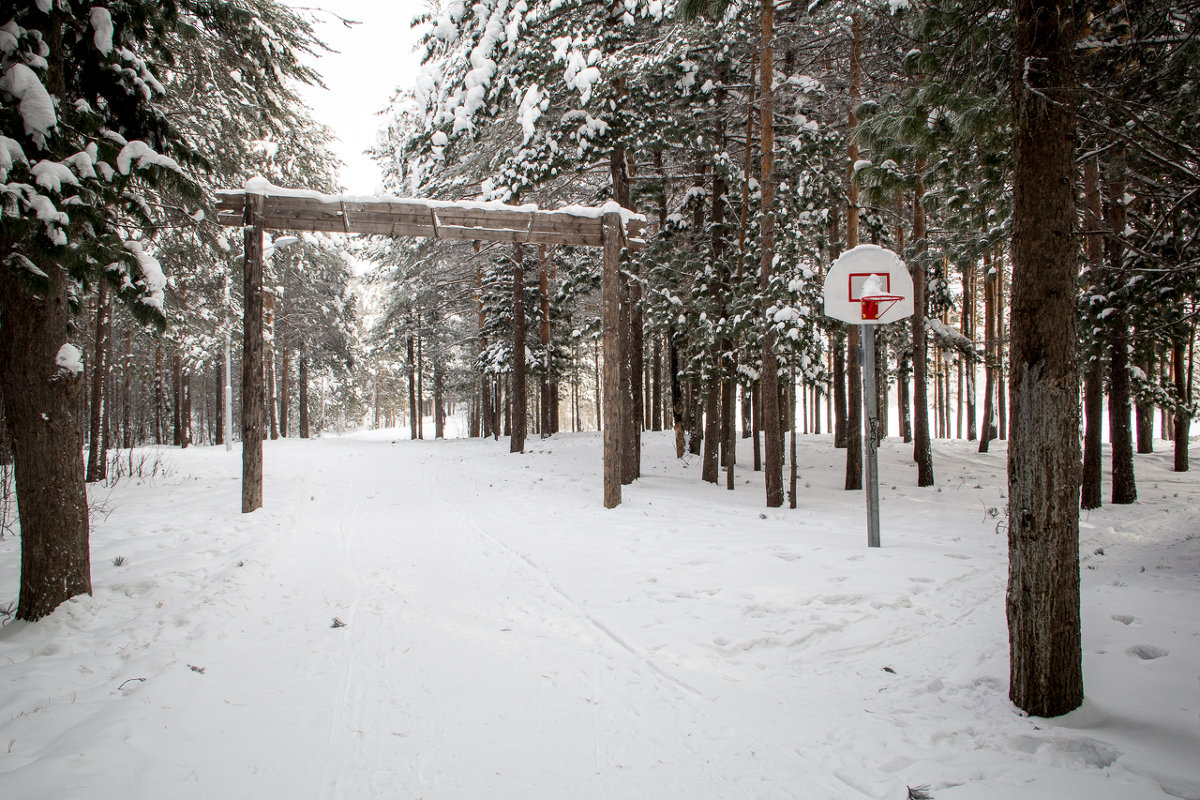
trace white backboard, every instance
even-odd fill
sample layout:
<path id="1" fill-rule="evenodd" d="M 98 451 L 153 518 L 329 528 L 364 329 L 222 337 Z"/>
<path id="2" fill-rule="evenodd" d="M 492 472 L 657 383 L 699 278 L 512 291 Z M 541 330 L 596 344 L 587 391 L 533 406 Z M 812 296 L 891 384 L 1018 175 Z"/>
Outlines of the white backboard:
<path id="1" fill-rule="evenodd" d="M 909 317 L 914 313 L 912 279 L 903 261 L 891 250 L 868 244 L 858 246 L 843 253 L 830 268 L 826 276 L 823 290 L 825 315 L 854 324 L 885 324 Z M 878 304 L 878 319 L 864 319 L 862 302 L 865 287 L 872 295 L 881 294 L 897 298 Z"/>

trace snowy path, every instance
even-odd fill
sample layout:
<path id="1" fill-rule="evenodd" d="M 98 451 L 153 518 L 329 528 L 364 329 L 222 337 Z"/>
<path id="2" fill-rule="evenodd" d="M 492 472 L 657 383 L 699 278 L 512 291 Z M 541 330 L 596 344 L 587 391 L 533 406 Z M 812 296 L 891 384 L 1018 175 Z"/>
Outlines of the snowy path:
<path id="1" fill-rule="evenodd" d="M 331 492 L 350 508 L 339 528 L 356 597 L 344 617 L 349 640 L 321 796 L 335 798 L 417 796 L 460 797 L 630 797 L 656 785 L 658 797 L 694 798 L 699 790 L 719 796 L 844 797 L 855 794 L 846 786 L 811 778 L 818 765 L 722 719 L 709 698 L 657 666 L 560 587 L 553 575 L 500 538 L 514 527 L 537 526 L 537 510 L 529 506 L 499 520 L 484 507 L 465 503 L 462 471 L 430 457 L 410 466 L 411 474 L 317 476 L 323 492 Z M 398 501 L 397 488 L 420 475 L 424 503 Z M 732 755 L 747 763 L 730 771 Z"/>
<path id="2" fill-rule="evenodd" d="M 1086 703 L 1080 711 L 1054 722 L 1023 718 L 1008 705 L 1004 599 L 1006 541 L 989 509 L 1003 510 L 1003 451 L 980 457 L 962 445 L 937 443 L 938 490 L 916 490 L 907 449 L 889 440 L 882 451 L 883 549 L 866 549 L 861 494 L 841 492 L 843 458 L 823 436 L 802 440 L 801 509 L 763 509 L 759 477 L 743 474 L 736 493 L 699 483 L 695 459 L 674 460 L 666 436 L 647 436 L 645 473 L 615 511 L 601 508 L 597 437 L 562 435 L 510 456 L 506 441 L 393 442 L 378 433 L 355 438 L 267 443 L 265 509 L 237 514 L 239 453 L 210 448 L 166 452 L 172 474 L 92 494 L 110 510 L 93 535 L 95 598 L 79 598 L 36 627 L 14 622 L 0 632 L 0 723 L 0 796 L 28 798 L 487 798 L 491 800 L 638 798 L 902 798 L 906 787 L 929 783 L 938 799 L 1200 797 L 1199 625 L 1190 612 L 1200 595 L 1200 492 L 1195 477 L 1172 475 L 1165 453 L 1139 459 L 1140 503 L 1091 513 L 1083 522 Z M 15 594 L 14 541 L 0 540 L 0 601 Z"/>

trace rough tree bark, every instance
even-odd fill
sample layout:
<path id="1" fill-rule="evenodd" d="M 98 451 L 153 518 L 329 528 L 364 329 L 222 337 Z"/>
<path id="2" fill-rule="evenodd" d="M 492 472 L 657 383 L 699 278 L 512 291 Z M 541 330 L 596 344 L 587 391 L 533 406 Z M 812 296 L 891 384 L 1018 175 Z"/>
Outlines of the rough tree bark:
<path id="1" fill-rule="evenodd" d="M 861 365 L 859 354 L 861 345 L 858 325 L 850 325 L 847 330 L 846 391 L 847 413 L 845 433 L 846 457 L 844 488 L 848 490 L 862 490 L 863 450 L 862 428 L 863 396 Z M 859 148 L 851 135 L 848 146 L 846 250 L 850 250 L 859 245 L 859 194 L 855 166 L 859 158 Z M 852 37 L 849 84 L 850 108 L 848 119 L 848 130 L 855 131 L 858 122 L 855 112 L 858 102 L 862 77 L 862 18 L 856 13 L 852 18 Z"/>
<path id="2" fill-rule="evenodd" d="M 917 486 L 924 487 L 935 485 L 929 424 L 929 413 L 927 389 L 928 369 L 926 321 L 927 287 L 925 261 L 926 241 L 926 218 L 923 202 L 925 189 L 923 180 L 919 178 L 913 200 L 913 244 L 918 250 L 917 264 L 913 267 L 914 297 L 914 312 L 912 316 L 912 324 L 914 393 L 913 401 L 914 457 L 918 470 Z M 925 159 L 920 159 L 917 165 L 918 174 L 924 173 Z"/>
<path id="3" fill-rule="evenodd" d="M 1153 452 L 1154 406 L 1143 399 L 1136 403 L 1135 408 L 1136 452 L 1140 454 L 1148 454 Z M 1147 351 L 1143 356 L 1140 367 L 1146 376 L 1155 376 L 1156 360 L 1151 344 L 1146 344 Z"/>
<path id="4" fill-rule="evenodd" d="M 512 407 L 510 453 L 523 453 L 527 427 L 526 418 L 526 368 L 525 353 L 526 323 L 524 289 L 524 259 L 523 246 L 519 244 L 514 246 L 512 303 L 513 307 L 513 334 Z"/>
<path id="5" fill-rule="evenodd" d="M 435 439 L 445 438 L 445 420 L 446 416 L 444 398 L 444 377 L 440 362 L 435 361 L 433 378 L 434 382 L 434 395 L 433 399 L 435 428 Z"/>
<path id="6" fill-rule="evenodd" d="M 680 369 L 678 347 L 675 341 L 674 329 L 668 331 L 668 361 L 670 377 L 670 388 L 672 423 L 677 458 L 683 458 L 685 451 L 684 401 L 679 371 Z"/>
<path id="7" fill-rule="evenodd" d="M 624 269 L 622 263 L 621 278 L 620 336 L 621 384 L 622 484 L 628 484 L 640 476 L 640 446 L 641 414 L 640 385 L 642 336 L 641 331 L 641 314 L 636 309 L 640 288 Z M 632 208 L 626 146 L 618 142 L 611 151 L 609 164 L 613 198 L 623 208 Z"/>
<path id="8" fill-rule="evenodd" d="M 132 405 L 132 397 L 130 390 L 132 367 L 132 334 L 127 329 L 124 333 L 124 354 L 121 373 L 124 401 L 122 409 L 122 446 L 127 449 L 133 448 Z"/>
<path id="9" fill-rule="evenodd" d="M 308 391 L 309 383 L 308 368 L 309 362 L 307 351 L 302 348 L 299 353 L 298 364 L 298 427 L 299 437 L 303 439 L 310 438 Z"/>
<path id="10" fill-rule="evenodd" d="M 1076 28 L 1072 7 L 1063 0 L 1016 0 L 1014 107 L 1013 274 L 1011 364 L 1012 433 L 1009 449 L 1009 575 L 1006 607 L 1010 642 L 1010 700 L 1021 709 L 1034 716 L 1058 716 L 1079 707 L 1083 698 L 1080 614 L 1078 515 L 1079 493 L 1079 383 L 1076 355 L 1077 244 L 1073 238 L 1076 213 L 1074 182 L 1073 52 Z"/>
<path id="11" fill-rule="evenodd" d="M 19 285 L 14 269 L 0 270 L 0 393 L 4 398 L 4 418 L 12 448 L 21 540 L 21 569 L 17 619 L 32 621 L 42 618 L 72 596 L 91 593 L 88 514 L 81 440 L 75 412 L 82 386 L 82 375 L 56 363 L 68 336 L 68 274 L 57 264 L 40 264 L 49 277 L 45 291 L 35 296 Z"/>
<path id="12" fill-rule="evenodd" d="M 406 363 L 408 375 L 409 412 L 410 420 L 410 439 L 414 441 L 418 440 L 418 421 L 420 413 L 418 406 L 418 399 L 416 373 L 415 336 L 411 331 L 406 338 Z"/>
<path id="13" fill-rule="evenodd" d="M 1111 503 L 1116 504 L 1132 504 L 1137 498 L 1133 456 L 1132 408 L 1129 369 L 1130 336 L 1128 314 L 1119 312 L 1107 315 L 1109 352 L 1109 399 L 1108 403 L 1112 466 L 1112 486 Z M 1107 199 L 1105 203 L 1106 247 L 1109 271 L 1119 277 L 1123 271 L 1124 245 L 1120 235 L 1126 228 L 1124 155 L 1119 148 L 1111 156 Z"/>
<path id="14" fill-rule="evenodd" d="M 105 479 L 107 460 L 105 450 L 103 446 L 104 438 L 101 431 L 104 407 L 108 399 L 104 389 L 109 370 L 108 344 L 111 314 L 111 301 L 106 281 L 100 280 L 97 288 L 96 335 L 92 374 L 89 431 L 89 450 L 86 474 L 86 479 L 89 483 Z"/>
<path id="15" fill-rule="evenodd" d="M 764 466 L 766 506 L 779 508 L 783 503 L 783 442 L 780 423 L 778 369 L 774 345 L 775 335 L 765 311 L 770 306 L 769 292 L 774 260 L 774 89 L 774 60 L 773 45 L 774 23 L 774 2 L 764 2 L 762 6 L 760 34 L 760 110 L 761 176 L 760 289 L 763 295 L 764 332 L 762 346 L 762 369 L 760 377 L 760 390 L 765 443 Z"/>
<path id="16" fill-rule="evenodd" d="M 1081 481 L 1081 509 L 1099 508 L 1102 504 L 1102 464 L 1103 390 L 1104 375 L 1103 362 L 1099 348 L 1094 348 L 1086 365 L 1083 406 L 1085 426 Z M 1103 251 L 1102 216 L 1099 183 L 1098 157 L 1094 156 L 1086 161 L 1084 173 L 1086 257 L 1094 282 L 1103 270 Z M 1101 290 L 1093 284 L 1089 295 Z"/>
<path id="17" fill-rule="evenodd" d="M 554 403 L 551 396 L 551 355 L 550 351 L 551 335 L 549 287 L 549 267 L 550 259 L 546 245 L 540 245 L 539 250 L 540 338 L 543 351 L 542 373 L 540 381 L 541 414 L 540 425 L 540 438 L 549 438 L 554 431 Z"/>
<path id="18" fill-rule="evenodd" d="M 1189 472 L 1189 434 L 1192 418 L 1186 409 L 1190 407 L 1192 374 L 1191 366 L 1194 362 L 1189 353 L 1185 353 L 1185 338 L 1181 336 L 1172 342 L 1172 360 L 1174 376 L 1174 386 L 1177 398 L 1182 401 L 1174 415 L 1174 472 Z M 1195 322 L 1187 332 L 1186 339 L 1189 351 L 1195 335 Z"/>
<path id="19" fill-rule="evenodd" d="M 963 267 L 964 281 L 967 288 L 962 321 L 963 334 L 973 342 L 977 332 L 977 271 L 975 261 L 971 260 Z M 967 440 L 973 441 L 977 440 L 977 409 L 976 405 L 977 383 L 977 367 L 975 359 L 967 359 L 963 366 L 965 382 L 967 427 Z"/>

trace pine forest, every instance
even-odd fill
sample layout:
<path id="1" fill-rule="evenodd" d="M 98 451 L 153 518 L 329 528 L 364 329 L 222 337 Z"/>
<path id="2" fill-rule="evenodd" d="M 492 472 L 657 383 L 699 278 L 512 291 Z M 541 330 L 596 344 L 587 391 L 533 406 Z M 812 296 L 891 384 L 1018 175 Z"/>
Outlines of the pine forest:
<path id="1" fill-rule="evenodd" d="M 500 765 L 540 758 L 465 726 L 455 747 L 479 747 L 497 766 L 463 773 L 401 740 L 441 713 L 385 718 L 376 700 L 355 709 L 393 733 L 358 751 L 335 711 L 331 745 L 283 783 L 221 782 L 198 766 L 200 794 L 166 774 L 130 789 L 116 768 L 89 767 L 59 787 L 33 788 L 71 747 L 10 727 L 0 775 L 21 797 L 1200 797 L 1195 662 L 1162 706 L 1179 720 L 1128 723 L 1108 702 L 1108 651 L 1123 653 L 1122 678 L 1153 684 L 1147 670 L 1199 657 L 1200 486 L 1188 471 L 1197 434 L 1196 323 L 1200 320 L 1200 1 L 1120 0 L 430 0 L 404 9 L 416 51 L 407 63 L 388 53 L 357 54 L 391 93 L 371 100 L 375 144 L 360 155 L 378 174 L 376 193 L 347 192 L 338 144 L 346 123 L 308 104 L 329 59 L 354 57 L 326 39 L 336 29 L 349 38 L 376 24 L 368 2 L 301 4 L 283 0 L 7 0 L 0 11 L 0 660 L 22 663 L 70 643 L 124 605 L 148 639 L 158 613 L 139 596 L 191 562 L 184 539 L 162 539 L 166 561 L 139 583 L 108 543 L 151 533 L 172 514 L 219 551 L 254 539 L 257 555 L 221 555 L 249 581 L 252 569 L 289 598 L 309 582 L 348 629 L 343 704 L 410 688 L 362 666 L 419 643 L 402 626 L 367 633 L 365 615 L 442 614 L 469 591 L 497 631 L 530 625 L 507 610 L 571 603 L 520 650 L 558 680 L 553 656 L 536 649 L 571 617 L 631 659 L 619 709 L 654 708 L 666 691 L 710 709 L 673 722 L 672 735 L 612 717 L 577 751 L 529 732 L 552 724 L 554 706 L 540 690 L 512 690 L 522 707 L 551 709 L 507 733 L 559 764 L 503 781 Z M 847 638 L 811 655 L 824 661 L 869 652 L 872 680 L 904 673 L 889 570 L 917 570 L 930 556 L 894 550 L 979 537 L 975 594 L 953 593 L 962 576 L 943 563 L 911 591 L 946 592 L 930 618 L 987 607 L 991 678 L 961 678 L 962 713 L 934 731 L 928 698 L 915 692 L 891 717 L 914 708 L 933 754 L 915 740 L 889 763 L 883 739 L 836 756 L 837 735 L 808 743 L 812 764 L 762 745 L 792 735 L 765 710 L 715 722 L 719 691 L 774 690 L 774 667 L 736 671 L 757 650 L 716 628 L 697 634 L 725 658 L 711 687 L 695 656 L 671 654 L 694 622 L 663 623 L 649 594 L 615 593 L 659 557 L 666 573 L 723 552 L 776 553 L 710 594 L 690 583 L 662 603 L 744 595 L 745 619 L 786 612 L 778 629 L 740 631 L 748 643 L 776 642 L 780 685 L 805 683 L 800 649 L 815 631 Z M 858 588 L 819 590 L 834 615 L 841 600 L 862 613 L 804 621 L 791 591 L 824 583 L 849 562 L 805 541 L 804 527 L 848 535 L 877 561 Z M 1106 596 L 1154 571 L 1176 592 L 1152 643 L 1120 639 L 1155 614 L 1123 610 Z M 847 300 L 863 325 L 830 316 L 826 297 L 847 292 L 838 257 L 896 258 L 903 280 L 853 273 Z M 955 670 L 919 661 L 922 648 L 945 666 L 961 628 L 935 626 L 910 658 L 948 694 Z M 508 645 L 426 633 L 446 651 L 430 665 L 497 659 Z M 184 656 L 115 673 L 106 693 L 149 692 Z M 22 693 L 61 697 L 70 685 L 26 683 L 1 700 L 0 727 L 25 723 Z M 379 521 L 440 545 L 372 543 L 345 532 Z M 345 540 L 344 553 L 305 535 L 306 515 Z M 498 682 L 463 718 L 478 723 L 508 691 Z M 631 766 L 659 748 L 676 776 Z M 677 524 L 699 526 L 662 552 L 649 548 Z M 941 742 L 1009 761 L 961 763 Z M 441 679 L 425 686 L 441 709 L 459 689 Z M 498 575 L 524 569 L 520 602 Z M 204 665 L 188 662 L 177 680 L 209 680 Z M 281 652 L 312 652 L 297 628 Z M 354 605 L 337 606 L 338 586 L 357 586 Z M 672 751 L 670 739 L 726 729 Z M 966 730 L 1028 730 L 968 741 Z M 464 588 L 450 592 L 447 576 L 465 570 Z"/>

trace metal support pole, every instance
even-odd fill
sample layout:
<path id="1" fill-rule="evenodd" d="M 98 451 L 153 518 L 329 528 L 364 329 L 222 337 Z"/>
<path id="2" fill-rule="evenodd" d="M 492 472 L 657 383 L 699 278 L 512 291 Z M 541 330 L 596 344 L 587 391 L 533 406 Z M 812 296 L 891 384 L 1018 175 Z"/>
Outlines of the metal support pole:
<path id="1" fill-rule="evenodd" d="M 864 324 L 862 328 L 864 403 L 866 426 L 864 438 L 864 480 L 867 496 L 868 547 L 880 547 L 878 473 L 877 447 L 878 435 L 878 423 L 877 396 L 875 376 L 875 348 L 874 325 Z"/>

